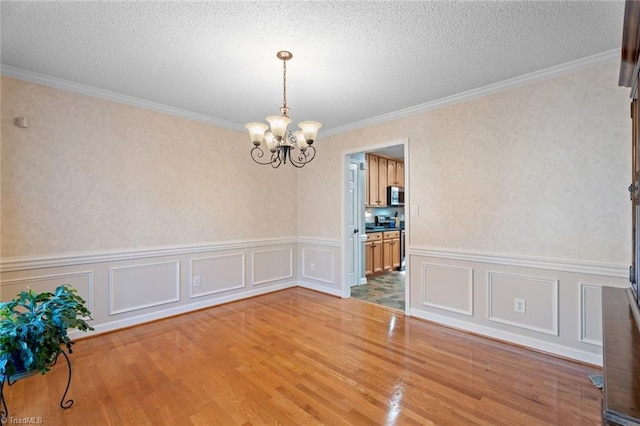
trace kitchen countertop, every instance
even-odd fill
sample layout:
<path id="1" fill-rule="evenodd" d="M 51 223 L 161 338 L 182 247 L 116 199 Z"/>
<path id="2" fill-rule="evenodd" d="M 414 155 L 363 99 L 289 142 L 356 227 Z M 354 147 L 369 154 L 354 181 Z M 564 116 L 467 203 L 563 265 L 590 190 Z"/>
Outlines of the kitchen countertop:
<path id="1" fill-rule="evenodd" d="M 376 227 L 372 228 L 366 228 L 365 232 L 368 233 L 382 232 L 389 231 L 399 231 L 404 230 L 404 228 L 388 227 Z"/>

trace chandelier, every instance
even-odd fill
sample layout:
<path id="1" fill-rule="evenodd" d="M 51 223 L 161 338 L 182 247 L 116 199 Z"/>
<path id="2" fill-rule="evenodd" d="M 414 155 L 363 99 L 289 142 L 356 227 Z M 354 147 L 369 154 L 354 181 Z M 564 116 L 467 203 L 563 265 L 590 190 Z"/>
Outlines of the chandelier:
<path id="1" fill-rule="evenodd" d="M 274 168 L 278 168 L 282 164 L 286 164 L 288 159 L 293 166 L 301 168 L 315 158 L 316 149 L 312 145 L 317 136 L 318 130 L 321 126 L 320 122 L 310 121 L 299 122 L 299 130 L 287 132 L 287 127 L 291 120 L 288 114 L 290 110 L 287 106 L 286 93 L 286 62 L 293 57 L 292 53 L 287 51 L 279 51 L 276 56 L 283 61 L 283 104 L 280 109 L 281 115 L 270 116 L 266 118 L 270 126 L 270 132 L 268 126 L 262 123 L 255 122 L 246 124 L 245 127 L 249 133 L 254 146 L 251 150 L 251 157 L 257 163 L 263 165 L 270 165 Z M 270 153 L 270 159 L 263 149 L 264 144 Z"/>

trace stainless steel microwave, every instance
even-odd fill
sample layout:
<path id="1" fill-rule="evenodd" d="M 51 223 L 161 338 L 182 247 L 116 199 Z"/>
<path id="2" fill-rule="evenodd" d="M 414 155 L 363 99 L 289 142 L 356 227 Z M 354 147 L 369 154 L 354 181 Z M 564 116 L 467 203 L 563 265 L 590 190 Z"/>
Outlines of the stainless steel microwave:
<path id="1" fill-rule="evenodd" d="M 387 186 L 387 206 L 404 206 L 404 188 L 395 186 Z"/>

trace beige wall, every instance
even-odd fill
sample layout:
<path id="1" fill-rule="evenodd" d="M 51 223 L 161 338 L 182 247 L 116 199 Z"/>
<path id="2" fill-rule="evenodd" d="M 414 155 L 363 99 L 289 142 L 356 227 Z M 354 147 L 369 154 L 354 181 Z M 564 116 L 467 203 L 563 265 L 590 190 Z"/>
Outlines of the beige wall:
<path id="1" fill-rule="evenodd" d="M 630 130 L 628 89 L 617 87 L 618 64 L 611 64 L 373 126 L 322 139 L 317 142 L 319 153 L 313 165 L 300 171 L 298 177 L 298 233 L 307 237 L 340 239 L 341 235 L 342 152 L 409 137 L 410 203 L 420 205 L 420 216 L 411 217 L 410 245 L 415 248 L 434 248 L 465 251 L 619 263 L 628 263 L 630 259 L 630 223 L 627 187 L 630 174 L 629 146 Z"/>
<path id="2" fill-rule="evenodd" d="M 626 189 L 629 174 L 628 147 L 629 143 L 628 90 L 616 87 L 618 65 L 612 64 L 319 140 L 316 161 L 296 174 L 291 168 L 275 170 L 256 166 L 248 157 L 249 144 L 243 134 L 180 118 L 9 78 L 2 77 L 2 257 L 20 256 L 248 239 L 300 236 L 333 239 L 341 238 L 342 151 L 405 138 L 410 138 L 410 200 L 420 206 L 420 216 L 411 218 L 411 246 L 624 263 L 629 259 L 629 219 Z M 16 128 L 12 122 L 17 115 L 31 118 L 29 129 Z"/>
<path id="3" fill-rule="evenodd" d="M 249 157 L 250 142 L 245 134 L 105 100 L 98 99 L 2 76 L 1 171 L 2 194 L 2 257 L 52 255 L 73 252 L 100 251 L 252 239 L 296 237 L 296 174 L 291 168 L 276 170 L 255 165 Z M 19 128 L 13 124 L 14 117 L 28 117 L 32 121 L 29 129 Z"/>

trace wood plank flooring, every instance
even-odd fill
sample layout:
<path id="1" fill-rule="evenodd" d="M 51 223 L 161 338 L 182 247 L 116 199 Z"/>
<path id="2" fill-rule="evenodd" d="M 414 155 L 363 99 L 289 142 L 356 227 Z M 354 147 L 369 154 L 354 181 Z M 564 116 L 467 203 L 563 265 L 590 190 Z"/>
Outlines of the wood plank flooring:
<path id="1" fill-rule="evenodd" d="M 599 373 L 599 368 L 582 365 L 403 316 L 401 313 L 352 299 L 342 299 L 299 288 L 294 288 L 78 341 L 72 356 L 73 378 L 69 396 L 75 400 L 73 407 L 65 411 L 58 406 L 66 381 L 66 363 L 60 362 L 46 375 L 26 378 L 5 389 L 10 415 L 16 418 L 41 417 L 44 425 L 343 425 L 600 425 L 600 391 L 588 380 L 588 374 Z"/>

